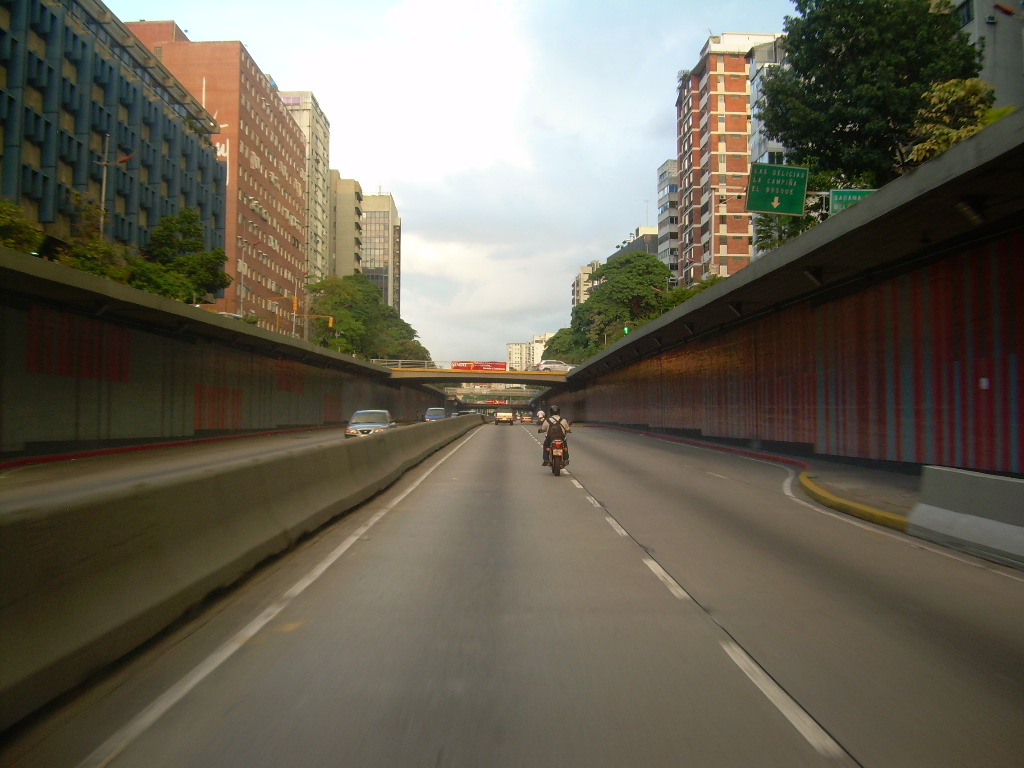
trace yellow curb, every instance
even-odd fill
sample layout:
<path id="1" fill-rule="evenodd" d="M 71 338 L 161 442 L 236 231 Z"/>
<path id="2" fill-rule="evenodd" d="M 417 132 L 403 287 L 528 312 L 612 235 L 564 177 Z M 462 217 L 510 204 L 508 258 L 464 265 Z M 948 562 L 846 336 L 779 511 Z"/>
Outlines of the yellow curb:
<path id="1" fill-rule="evenodd" d="M 826 506 L 874 523 L 902 531 L 906 531 L 907 521 L 906 517 L 893 513 L 842 499 L 823 489 L 812 481 L 806 471 L 799 474 L 800 485 L 808 495 Z"/>

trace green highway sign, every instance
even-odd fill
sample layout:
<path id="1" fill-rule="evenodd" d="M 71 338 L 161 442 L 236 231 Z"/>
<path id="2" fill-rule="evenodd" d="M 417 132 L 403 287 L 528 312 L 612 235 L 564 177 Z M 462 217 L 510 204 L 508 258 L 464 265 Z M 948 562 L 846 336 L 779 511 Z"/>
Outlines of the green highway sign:
<path id="1" fill-rule="evenodd" d="M 829 215 L 831 216 L 848 208 L 863 198 L 877 190 L 871 189 L 842 189 L 842 190 L 830 190 Z"/>
<path id="2" fill-rule="evenodd" d="M 809 170 L 805 167 L 752 163 L 746 197 L 746 211 L 786 215 L 803 215 Z"/>

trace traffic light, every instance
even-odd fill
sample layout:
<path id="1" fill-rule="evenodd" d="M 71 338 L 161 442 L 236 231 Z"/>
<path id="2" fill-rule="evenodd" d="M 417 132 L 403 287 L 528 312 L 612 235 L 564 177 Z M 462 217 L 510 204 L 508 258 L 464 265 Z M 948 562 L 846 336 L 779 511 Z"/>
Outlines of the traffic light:
<path id="1" fill-rule="evenodd" d="M 630 332 L 630 328 L 627 326 L 626 325 L 623 329 L 623 333 L 626 334 L 627 334 Z"/>
<path id="2" fill-rule="evenodd" d="M 297 313 L 298 309 L 298 299 L 297 295 L 293 295 L 292 297 L 292 301 L 293 311 Z"/>
<path id="3" fill-rule="evenodd" d="M 334 319 L 336 319 L 332 316 L 328 316 L 329 322 L 329 328 L 333 328 L 334 324 Z"/>

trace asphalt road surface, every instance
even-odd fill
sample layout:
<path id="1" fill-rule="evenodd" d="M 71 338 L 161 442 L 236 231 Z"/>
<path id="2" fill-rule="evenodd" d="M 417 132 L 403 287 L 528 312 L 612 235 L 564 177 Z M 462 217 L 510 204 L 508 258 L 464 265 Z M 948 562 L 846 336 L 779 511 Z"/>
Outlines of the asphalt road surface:
<path id="1" fill-rule="evenodd" d="M 86 688 L 10 735 L 0 754 L 0 764 L 18 768 L 412 767 L 515 768 L 862 766 L 875 768 L 1024 767 L 1024 574 L 827 511 L 798 494 L 790 468 L 600 428 L 579 428 L 571 435 L 572 463 L 560 478 L 540 466 L 539 435 L 531 427 L 485 425 L 444 449 L 376 498 L 276 560 Z"/>

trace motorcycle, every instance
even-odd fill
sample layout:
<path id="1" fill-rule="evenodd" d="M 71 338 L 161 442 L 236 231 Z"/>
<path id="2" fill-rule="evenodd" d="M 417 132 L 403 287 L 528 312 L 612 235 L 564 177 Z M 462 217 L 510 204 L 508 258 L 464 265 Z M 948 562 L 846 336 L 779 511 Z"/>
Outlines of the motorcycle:
<path id="1" fill-rule="evenodd" d="M 567 453 L 565 443 L 562 439 L 555 439 L 551 441 L 549 449 L 549 459 L 551 468 L 553 475 L 558 476 L 561 470 L 567 461 Z"/>

